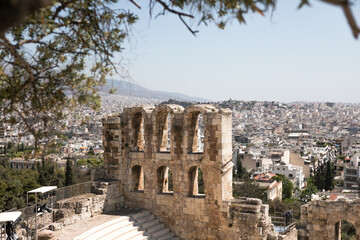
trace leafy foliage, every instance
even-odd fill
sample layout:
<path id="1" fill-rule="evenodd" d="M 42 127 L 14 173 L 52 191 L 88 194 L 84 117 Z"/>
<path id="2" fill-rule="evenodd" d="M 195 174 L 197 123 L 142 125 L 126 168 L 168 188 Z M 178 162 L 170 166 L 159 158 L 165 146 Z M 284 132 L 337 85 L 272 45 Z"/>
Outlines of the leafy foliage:
<path id="1" fill-rule="evenodd" d="M 354 225 L 347 221 L 343 220 L 341 222 L 341 239 L 346 240 L 355 240 L 356 238 L 356 230 L 354 226 Z"/>
<path id="2" fill-rule="evenodd" d="M 233 178 L 237 180 L 246 179 L 250 179 L 251 175 L 246 169 L 242 167 L 242 161 L 238 156 L 236 170 L 234 167 L 233 170 Z"/>
<path id="3" fill-rule="evenodd" d="M 85 104 L 94 108 L 98 108 L 100 103 L 97 93 L 97 87 L 105 82 L 105 77 L 115 69 L 113 55 L 121 50 L 120 44 L 124 41 L 128 33 L 128 27 L 136 21 L 137 17 L 133 14 L 122 9 L 116 10 L 115 6 L 116 0 L 59 0 L 53 5 L 38 11 L 33 15 L 26 18 L 22 24 L 12 27 L 5 33 L 0 33 L 0 109 L 3 115 L 15 122 L 19 119 L 26 125 L 28 130 L 38 139 L 46 135 L 64 116 L 64 109 L 74 107 L 80 104 Z"/>
<path id="4" fill-rule="evenodd" d="M 64 186 L 64 180 L 65 176 L 64 175 L 64 171 L 62 168 L 58 168 L 55 162 L 51 161 L 46 161 L 45 162 L 44 157 L 41 162 L 37 162 L 36 169 L 37 169 L 39 178 L 38 179 L 38 183 L 43 186 L 56 186 L 60 187 Z"/>
<path id="5" fill-rule="evenodd" d="M 121 52 L 124 40 L 130 35 L 132 25 L 139 19 L 133 12 L 121 6 L 118 0 L 56 0 L 53 4 L 39 10 L 25 18 L 21 23 L 8 28 L 6 32 L 0 31 L 0 111 L 9 121 L 14 123 L 20 120 L 37 139 L 48 136 L 64 117 L 65 109 L 75 107 L 79 105 L 86 105 L 95 109 L 99 108 L 100 98 L 97 93 L 98 87 L 105 83 L 107 77 L 120 69 L 114 59 L 114 55 Z M 264 0 L 250 1 L 244 0 L 220 1 L 150 0 L 150 14 L 163 14 L 167 12 L 177 15 L 189 30 L 194 33 L 189 24 L 196 18 L 201 23 L 216 22 L 217 27 L 224 28 L 227 22 L 234 18 L 242 23 L 246 22 L 244 15 L 250 12 L 263 15 L 265 11 L 275 6 L 276 0 Z M 136 6 L 141 7 L 134 1 L 129 1 Z"/>
<path id="6" fill-rule="evenodd" d="M 0 209 L 9 209 L 17 207 L 25 207 L 25 200 L 26 192 L 32 189 L 34 189 L 40 186 L 37 181 L 38 179 L 38 174 L 31 170 L 16 170 L 0 165 Z"/>
<path id="7" fill-rule="evenodd" d="M 305 203 L 311 201 L 312 194 L 315 194 L 318 190 L 314 183 L 314 182 L 313 178 L 309 178 L 307 182 L 307 184 L 306 188 L 302 190 L 299 196 L 299 199 Z"/>
<path id="8" fill-rule="evenodd" d="M 252 180 L 248 179 L 243 182 L 238 184 L 234 184 L 233 187 L 233 195 L 235 198 L 244 197 L 258 198 L 264 201 L 266 201 L 267 198 L 266 193 L 267 187 L 261 187 L 255 182 Z"/>
<path id="9" fill-rule="evenodd" d="M 103 166 L 104 164 L 103 158 L 90 157 L 88 158 L 84 158 L 77 161 L 77 165 L 81 165 L 94 166 Z"/>
<path id="10" fill-rule="evenodd" d="M 198 193 L 201 194 L 205 194 L 204 188 L 204 184 L 203 173 L 201 169 L 199 167 L 198 170 Z"/>
<path id="11" fill-rule="evenodd" d="M 95 155 L 95 153 L 93 147 L 90 147 L 90 148 L 87 154 L 90 155 Z"/>
<path id="12" fill-rule="evenodd" d="M 168 12 L 178 15 L 181 21 L 182 21 L 188 26 L 184 21 L 184 18 L 188 18 L 192 19 L 198 17 L 199 23 L 207 24 L 214 21 L 219 28 L 223 29 L 230 20 L 235 18 L 241 23 L 245 23 L 245 15 L 250 12 L 262 15 L 270 8 L 274 8 L 277 0 L 259 0 L 255 1 L 241 0 L 217 1 L 206 1 L 192 0 L 188 1 L 182 0 L 170 0 L 166 1 L 156 0 L 154 1 L 150 1 L 151 8 L 154 8 L 154 6 L 159 5 L 163 8 L 163 13 Z M 196 34 L 196 31 L 192 32 Z"/>
<path id="13" fill-rule="evenodd" d="M 34 164 L 32 169 L 18 169 L 18 170 L 10 168 L 8 162 L 3 159 L 0 163 L 0 210 L 7 210 L 13 208 L 20 208 L 25 206 L 26 200 L 26 192 L 41 186 L 47 186 L 54 185 L 52 186 L 62 187 L 66 185 L 76 184 L 90 180 L 90 173 L 91 169 L 83 171 L 81 171 L 71 164 L 71 170 L 65 170 L 70 167 L 68 164 L 66 168 L 57 166 L 55 162 L 43 160 Z M 70 176 L 73 176 L 72 180 Z M 71 160 L 69 160 L 70 164 Z"/>
<path id="14" fill-rule="evenodd" d="M 279 175 L 277 176 L 272 177 L 272 180 L 281 181 L 283 185 L 282 198 L 283 200 L 290 199 L 291 199 L 293 194 L 294 188 L 294 187 L 292 183 L 288 178 L 281 174 L 277 174 Z"/>
<path id="15" fill-rule="evenodd" d="M 320 190 L 325 189 L 326 191 L 331 190 L 333 189 L 335 185 L 334 178 L 335 174 L 334 173 L 334 166 L 329 162 L 331 161 L 327 161 L 326 164 L 320 164 L 317 168 L 314 174 L 314 178 L 313 176 L 315 186 Z"/>

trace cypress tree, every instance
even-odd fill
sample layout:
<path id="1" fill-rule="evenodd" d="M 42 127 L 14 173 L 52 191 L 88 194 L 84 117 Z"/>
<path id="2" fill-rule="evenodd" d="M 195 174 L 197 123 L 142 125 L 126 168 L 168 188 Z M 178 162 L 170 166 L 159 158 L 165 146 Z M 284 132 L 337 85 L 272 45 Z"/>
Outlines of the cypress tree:
<path id="1" fill-rule="evenodd" d="M 95 155 L 93 147 L 90 147 L 88 153 L 88 155 Z"/>
<path id="2" fill-rule="evenodd" d="M 73 184 L 73 177 L 72 166 L 72 162 L 68 157 L 66 163 L 65 181 L 65 185 L 68 186 Z"/>
<path id="3" fill-rule="evenodd" d="M 38 170 L 39 175 L 39 179 L 38 181 L 40 185 L 44 185 L 45 180 L 44 178 L 43 171 L 43 167 L 41 167 L 40 162 L 36 162 L 37 172 Z"/>
<path id="4" fill-rule="evenodd" d="M 325 172 L 324 164 L 322 164 L 318 166 L 315 172 L 314 178 L 316 187 L 321 191 L 324 189 L 325 189 Z"/>
<path id="5" fill-rule="evenodd" d="M 233 176 L 235 176 L 235 178 L 239 180 L 240 179 L 242 179 L 246 177 L 246 174 L 247 172 L 245 168 L 243 168 L 242 163 L 242 161 L 238 155 L 237 161 L 236 172 L 237 173 Z"/>
<path id="6" fill-rule="evenodd" d="M 332 190 L 334 187 L 334 175 L 332 169 L 332 167 L 330 161 L 327 161 L 326 166 L 326 171 L 324 179 L 324 189 L 327 190 Z"/>

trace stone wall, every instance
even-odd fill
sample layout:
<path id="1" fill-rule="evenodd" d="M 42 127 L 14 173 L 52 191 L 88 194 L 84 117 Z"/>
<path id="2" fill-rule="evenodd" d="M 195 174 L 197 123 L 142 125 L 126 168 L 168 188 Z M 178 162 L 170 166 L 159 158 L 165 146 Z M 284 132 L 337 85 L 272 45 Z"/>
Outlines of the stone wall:
<path id="1" fill-rule="evenodd" d="M 62 200 L 57 200 L 53 207 L 49 202 L 48 207 L 53 209 L 51 213 L 45 212 L 38 216 L 37 221 L 38 230 L 45 227 L 54 230 L 59 230 L 64 226 L 70 225 L 81 219 L 85 219 L 104 213 L 106 213 L 121 209 L 125 206 L 122 185 L 120 181 L 110 181 L 106 182 L 92 182 L 92 193 L 87 193 L 70 197 L 65 197 L 68 195 L 72 196 L 73 194 L 67 192 L 70 190 L 79 193 L 86 192 L 87 183 L 73 185 L 65 188 L 57 189 L 57 193 L 56 197 Z M 22 220 L 15 230 L 20 239 L 26 239 L 27 222 L 29 221 L 29 229 L 35 229 L 35 215 L 34 210 L 35 206 L 28 206 L 30 207 L 18 210 L 22 212 Z M 35 235 L 34 231 L 28 235 Z"/>
<path id="2" fill-rule="evenodd" d="M 342 226 L 338 223 L 342 220 L 345 220 L 353 224 L 356 230 L 356 239 L 360 240 L 360 198 L 352 201 L 344 199 L 341 199 L 337 201 L 326 200 L 313 201 L 307 204 L 302 206 L 301 211 L 301 223 L 302 229 L 299 230 L 299 239 L 322 239 L 326 240 L 331 239 L 340 239 L 340 232 L 339 228 Z"/>
<path id="3" fill-rule="evenodd" d="M 90 193 L 59 201 L 56 202 L 54 212 L 54 220 L 55 222 L 54 227 L 56 230 L 64 226 L 70 225 L 77 221 L 77 220 L 89 218 L 99 214 L 106 213 L 117 210 L 121 209 L 124 205 L 124 197 L 122 194 L 122 186 L 118 180 L 113 182 L 95 182 L 94 184 L 93 193 Z"/>
<path id="4" fill-rule="evenodd" d="M 260 200 L 250 199 L 234 200 L 232 196 L 232 118 L 230 110 L 218 108 L 211 105 L 193 105 L 185 109 L 178 105 L 161 105 L 155 108 L 151 106 L 142 106 L 125 109 L 122 114 L 108 117 L 103 119 L 103 135 L 105 171 L 108 178 L 122 181 L 126 207 L 149 209 L 161 219 L 177 235 L 184 239 L 278 239 L 277 235 L 273 228 L 268 213 L 268 206 L 262 204 Z M 202 124 L 204 128 L 204 146 L 203 151 L 199 151 L 199 143 L 198 134 Z M 203 121 L 199 127 L 198 119 Z M 204 193 L 200 192 L 203 186 Z"/>

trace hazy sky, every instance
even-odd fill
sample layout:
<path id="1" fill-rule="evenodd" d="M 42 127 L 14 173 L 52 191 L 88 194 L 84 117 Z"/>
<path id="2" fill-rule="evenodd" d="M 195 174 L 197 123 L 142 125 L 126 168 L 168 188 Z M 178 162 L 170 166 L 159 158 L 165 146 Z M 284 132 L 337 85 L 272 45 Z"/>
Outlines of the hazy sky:
<path id="1" fill-rule="evenodd" d="M 300 0 L 280 0 L 272 18 L 268 12 L 265 17 L 255 13 L 246 17 L 247 25 L 241 25 L 235 20 L 224 30 L 220 30 L 214 25 L 200 27 L 197 37 L 192 36 L 178 18 L 169 14 L 150 20 L 146 8 L 139 12 L 140 20 L 135 28 L 134 37 L 126 48 L 125 57 L 131 59 L 130 74 L 135 82 L 150 89 L 177 92 L 205 98 L 212 100 L 226 100 L 230 98 L 241 100 L 265 100 L 286 102 L 295 101 L 323 101 L 360 102 L 360 40 L 354 39 L 343 15 L 341 9 L 313 0 L 311 7 L 304 7 L 298 11 L 297 6 Z M 360 23 L 359 5 L 355 5 L 353 11 L 359 15 L 358 19 Z"/>

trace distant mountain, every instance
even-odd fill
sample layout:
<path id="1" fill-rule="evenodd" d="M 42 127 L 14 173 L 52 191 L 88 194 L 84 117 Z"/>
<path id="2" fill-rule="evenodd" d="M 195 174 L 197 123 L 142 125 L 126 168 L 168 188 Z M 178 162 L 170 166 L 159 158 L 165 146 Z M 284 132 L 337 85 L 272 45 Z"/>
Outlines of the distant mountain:
<path id="1" fill-rule="evenodd" d="M 151 98 L 160 100 L 165 101 L 171 99 L 175 99 L 179 101 L 202 102 L 209 102 L 209 100 L 204 98 L 196 97 L 189 96 L 184 94 L 171 92 L 152 90 L 146 88 L 134 83 L 128 81 L 112 80 L 108 80 L 106 85 L 100 88 L 99 90 L 108 94 L 112 88 L 116 89 L 115 94 L 126 96 L 131 96 L 143 98 Z"/>

